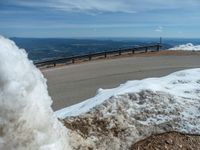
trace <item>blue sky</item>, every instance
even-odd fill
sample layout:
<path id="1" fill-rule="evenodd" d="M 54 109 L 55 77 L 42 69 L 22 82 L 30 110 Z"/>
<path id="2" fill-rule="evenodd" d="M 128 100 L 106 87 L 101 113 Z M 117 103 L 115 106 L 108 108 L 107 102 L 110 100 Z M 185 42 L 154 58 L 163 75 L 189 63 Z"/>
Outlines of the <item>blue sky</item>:
<path id="1" fill-rule="evenodd" d="M 195 37 L 193 38 L 200 37 L 200 0 L 0 0 L 0 34 L 10 37 L 89 37 L 157 37 L 161 36 L 166 37 L 181 37 L 188 38 Z"/>

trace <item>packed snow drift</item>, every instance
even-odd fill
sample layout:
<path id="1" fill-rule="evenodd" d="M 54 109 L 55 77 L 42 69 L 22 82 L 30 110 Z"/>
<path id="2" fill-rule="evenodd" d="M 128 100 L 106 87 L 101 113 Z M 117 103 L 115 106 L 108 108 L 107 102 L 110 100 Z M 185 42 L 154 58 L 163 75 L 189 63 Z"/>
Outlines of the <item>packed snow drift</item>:
<path id="1" fill-rule="evenodd" d="M 5 150 L 68 150 L 72 149 L 83 150 L 93 149 L 98 150 L 124 150 L 129 149 L 135 143 L 153 134 L 161 133 L 171 131 L 175 131 L 192 134 L 200 134 L 200 69 L 183 70 L 161 78 L 152 78 L 141 80 L 129 81 L 116 88 L 104 90 L 100 89 L 96 96 L 81 103 L 58 111 L 54 113 L 51 108 L 52 101 L 48 94 L 46 82 L 41 72 L 34 66 L 32 62 L 27 59 L 27 54 L 23 49 L 19 49 L 12 41 L 0 36 L 0 149 Z M 58 121 L 57 117 L 60 118 L 61 122 Z"/>
<path id="2" fill-rule="evenodd" d="M 200 45 L 194 45 L 191 43 L 187 43 L 189 44 L 185 44 L 177 46 L 174 47 L 169 49 L 170 50 L 177 50 L 190 51 L 200 51 Z"/>
<path id="3" fill-rule="evenodd" d="M 116 88 L 105 90 L 101 89 L 95 97 L 73 106 L 61 110 L 56 112 L 57 116 L 64 119 L 63 122 L 67 128 L 71 129 L 70 134 L 75 138 L 73 139 L 75 144 L 72 143 L 73 148 L 78 149 L 79 146 L 83 149 L 91 148 L 98 149 L 128 149 L 135 143 L 153 134 L 163 133 L 165 132 L 174 131 L 191 134 L 200 134 L 200 69 L 191 69 L 177 72 L 167 76 L 159 78 L 151 78 L 142 80 L 130 81 Z M 77 146 L 76 141 L 80 141 Z"/>
<path id="4" fill-rule="evenodd" d="M 28 60 L 25 50 L 18 48 L 15 43 L 1 36 L 0 37 L 0 150 L 64 150 L 69 149 L 68 144 L 67 130 L 57 119 L 54 115 L 51 107 L 52 101 L 48 94 L 46 82 L 41 72 L 34 66 L 32 62 Z"/>

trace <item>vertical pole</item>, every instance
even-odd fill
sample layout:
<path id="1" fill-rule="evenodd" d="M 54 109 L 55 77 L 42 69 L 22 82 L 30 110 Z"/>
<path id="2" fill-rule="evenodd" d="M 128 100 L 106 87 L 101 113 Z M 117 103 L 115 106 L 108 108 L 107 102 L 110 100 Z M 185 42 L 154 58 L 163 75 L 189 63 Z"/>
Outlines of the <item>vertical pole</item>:
<path id="1" fill-rule="evenodd" d="M 162 37 L 160 37 L 160 43 L 158 44 L 162 44 Z"/>
<path id="2" fill-rule="evenodd" d="M 104 55 L 105 59 L 107 57 L 107 53 L 105 51 Z"/>
<path id="3" fill-rule="evenodd" d="M 89 57 L 89 61 L 91 61 L 92 57 L 90 53 Z"/>
<path id="4" fill-rule="evenodd" d="M 121 50 L 119 50 L 119 55 L 121 55 Z"/>
<path id="5" fill-rule="evenodd" d="M 145 48 L 145 53 L 149 52 L 148 51 L 148 47 Z"/>
<path id="6" fill-rule="evenodd" d="M 75 63 L 75 59 L 73 57 L 72 59 L 72 63 L 74 64 Z"/>
<path id="7" fill-rule="evenodd" d="M 161 50 L 160 49 L 160 44 L 158 44 L 157 47 L 157 51 Z"/>
<path id="8" fill-rule="evenodd" d="M 159 51 L 161 47 L 162 49 L 162 46 L 163 40 L 161 36 L 160 39 L 159 49 Z"/>

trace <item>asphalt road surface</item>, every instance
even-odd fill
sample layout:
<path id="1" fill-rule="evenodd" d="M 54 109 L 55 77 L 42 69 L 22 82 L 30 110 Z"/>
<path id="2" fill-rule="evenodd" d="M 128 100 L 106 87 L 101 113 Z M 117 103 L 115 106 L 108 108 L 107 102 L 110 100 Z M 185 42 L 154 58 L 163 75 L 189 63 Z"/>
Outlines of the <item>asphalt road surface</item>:
<path id="1" fill-rule="evenodd" d="M 146 78 L 151 77 L 160 77 L 171 73 L 180 70 L 191 68 L 200 68 L 200 56 L 192 56 L 162 56 L 140 57 L 136 57 L 122 58 L 109 60 L 105 60 L 95 61 L 79 64 L 66 66 L 58 68 L 53 68 L 46 70 L 42 71 L 44 75 L 48 80 L 48 87 L 49 93 L 53 100 L 53 109 L 56 110 L 75 104 L 94 96 L 98 88 L 106 89 L 115 87 L 129 80 L 134 80 Z"/>

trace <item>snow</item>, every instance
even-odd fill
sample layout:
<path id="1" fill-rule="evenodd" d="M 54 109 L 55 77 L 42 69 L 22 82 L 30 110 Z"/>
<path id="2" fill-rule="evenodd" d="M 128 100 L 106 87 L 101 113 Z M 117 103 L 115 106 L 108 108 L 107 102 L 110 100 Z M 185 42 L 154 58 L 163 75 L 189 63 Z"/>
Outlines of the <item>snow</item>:
<path id="1" fill-rule="evenodd" d="M 177 50 L 190 51 L 200 51 L 200 45 L 194 45 L 191 43 L 187 43 L 189 44 L 185 44 L 177 46 L 174 47 L 169 49 L 170 50 Z"/>
<path id="2" fill-rule="evenodd" d="M 51 108 L 52 101 L 47 90 L 46 80 L 38 69 L 34 66 L 32 62 L 28 60 L 25 50 L 19 48 L 10 40 L 0 36 L 0 149 L 5 150 L 65 150 L 76 149 L 83 150 L 88 149 L 105 150 L 116 149 L 130 149 L 131 145 L 153 134 L 174 131 L 192 134 L 200 134 L 200 68 L 184 70 L 176 72 L 164 77 L 158 78 L 151 78 L 140 80 L 129 81 L 113 89 L 99 89 L 96 96 L 80 103 L 54 112 Z M 61 119 L 66 128 L 58 121 L 57 117 Z"/>
<path id="3" fill-rule="evenodd" d="M 142 80 L 130 81 L 114 89 L 102 90 L 102 88 L 95 97 L 73 106 L 55 112 L 58 117 L 63 119 L 64 124 L 70 129 L 69 134 L 71 138 L 72 147 L 75 149 L 79 149 L 83 150 L 88 148 L 100 150 L 121 149 L 128 150 L 135 143 L 151 135 L 173 131 L 190 134 L 200 134 L 200 68 L 185 70 L 176 72 L 164 77 L 158 78 L 151 78 Z"/>
<path id="4" fill-rule="evenodd" d="M 52 101 L 48 93 L 47 89 L 46 80 L 43 76 L 41 72 L 34 66 L 32 62 L 28 60 L 25 50 L 18 48 L 13 41 L 0 36 L 0 150 L 56 150 L 54 149 L 61 150 L 71 149 L 68 145 L 68 132 L 66 128 L 58 121 L 51 108 Z"/>
<path id="5" fill-rule="evenodd" d="M 85 113 L 89 111 L 93 108 L 101 104 L 108 99 L 113 96 L 122 95 L 128 93 L 134 93 L 139 92 L 143 90 L 160 91 L 165 92 L 171 95 L 173 95 L 177 97 L 184 97 L 192 99 L 198 99 L 200 95 L 199 96 L 199 92 L 195 93 L 195 90 L 200 90 L 200 84 L 196 82 L 200 79 L 200 69 L 192 69 L 188 70 L 185 70 L 173 73 L 167 76 L 159 78 L 150 78 L 142 80 L 139 80 L 129 81 L 124 84 L 123 84 L 118 87 L 111 89 L 104 89 L 99 90 L 96 96 L 80 103 L 57 111 L 54 113 L 60 118 L 65 118 L 68 116 L 77 116 L 81 114 Z"/>

